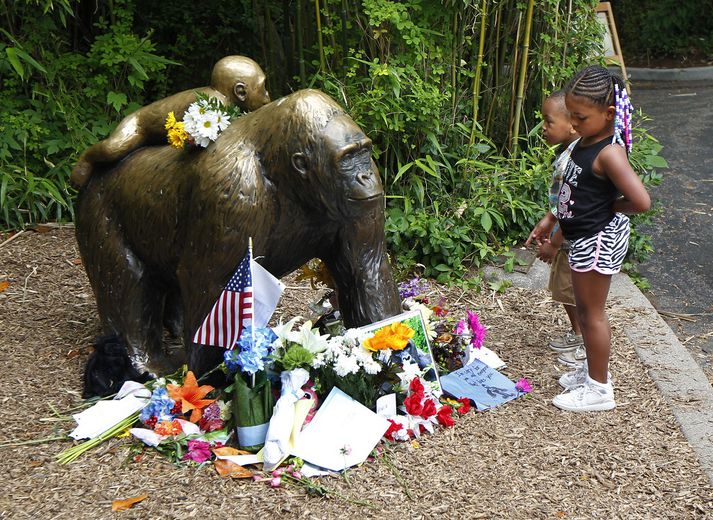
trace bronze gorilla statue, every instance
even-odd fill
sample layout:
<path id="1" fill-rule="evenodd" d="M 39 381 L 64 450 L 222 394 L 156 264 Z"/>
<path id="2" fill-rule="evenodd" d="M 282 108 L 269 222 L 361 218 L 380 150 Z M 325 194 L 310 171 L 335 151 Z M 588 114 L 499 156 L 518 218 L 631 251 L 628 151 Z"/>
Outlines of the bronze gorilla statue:
<path id="1" fill-rule="evenodd" d="M 339 304 L 346 326 L 360 326 L 401 312 L 399 295 L 386 257 L 384 239 L 384 195 L 379 173 L 371 157 L 372 142 L 334 100 L 318 90 L 303 90 L 268 104 L 236 120 L 206 149 L 179 150 L 166 146 L 144 147 L 104 171 L 97 171 L 79 193 L 76 210 L 76 238 L 94 292 L 104 333 L 123 337 L 134 365 L 160 372 L 177 364 L 167 357 L 162 345 L 164 313 L 170 313 L 172 294 L 182 303 L 184 345 L 187 349 L 189 368 L 201 375 L 221 362 L 223 349 L 195 345 L 190 341 L 248 248 L 248 237 L 253 237 L 255 256 L 270 273 L 280 278 L 315 257 L 323 259 L 336 283 Z"/>

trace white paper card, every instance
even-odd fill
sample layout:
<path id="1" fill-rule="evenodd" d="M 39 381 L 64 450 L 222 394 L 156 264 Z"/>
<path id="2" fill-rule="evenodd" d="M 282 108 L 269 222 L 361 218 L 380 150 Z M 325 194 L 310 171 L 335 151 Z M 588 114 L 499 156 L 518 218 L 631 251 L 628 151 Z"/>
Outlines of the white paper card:
<path id="1" fill-rule="evenodd" d="M 376 400 L 376 413 L 381 416 L 387 418 L 397 415 L 397 411 L 396 394 L 392 393 L 383 396 Z"/>
<path id="2" fill-rule="evenodd" d="M 340 471 L 365 461 L 391 424 L 386 419 L 373 412 L 340 390 L 334 387 L 311 421 L 298 436 L 293 454 L 316 466 L 334 471 Z"/>
<path id="3" fill-rule="evenodd" d="M 261 462 L 257 454 L 244 454 L 242 455 L 217 455 L 216 458 L 223 460 L 227 460 L 241 466 L 249 465 L 253 464 L 257 464 Z"/>
<path id="4" fill-rule="evenodd" d="M 481 361 L 490 367 L 497 370 L 498 369 L 506 367 L 506 364 L 495 352 L 484 346 L 477 348 L 469 345 L 465 356 L 464 365 L 469 365 L 476 359 Z"/>

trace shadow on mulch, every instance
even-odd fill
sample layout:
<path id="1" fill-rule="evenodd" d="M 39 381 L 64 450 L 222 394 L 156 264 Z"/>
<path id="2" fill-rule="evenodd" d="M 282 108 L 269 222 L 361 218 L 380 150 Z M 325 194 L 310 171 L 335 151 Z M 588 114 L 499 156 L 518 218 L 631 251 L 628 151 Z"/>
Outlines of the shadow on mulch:
<path id="1" fill-rule="evenodd" d="M 609 307 L 613 333 L 613 370 L 619 407 L 613 412 L 579 415 L 558 411 L 548 401 L 559 391 L 556 378 L 562 373 L 553 353 L 544 347 L 551 336 L 565 332 L 564 314 L 544 293 L 511 288 L 504 293 L 464 291 L 431 284 L 431 300 L 445 299 L 448 310 L 459 315 L 472 308 L 488 328 L 486 343 L 509 364 L 504 373 L 513 380 L 525 376 L 533 383 L 534 393 L 487 412 L 472 412 L 458 419 L 454 428 L 421 438 L 418 442 L 386 447 L 386 457 L 349 472 L 349 479 L 323 478 L 320 483 L 341 494 L 342 498 L 313 497 L 300 487 L 272 489 L 260 484 L 221 478 L 209 467 L 175 467 L 150 450 L 139 457 L 130 456 L 128 439 L 111 440 L 66 467 L 53 462 L 55 455 L 70 445 L 66 440 L 6 447 L 1 452 L 7 473 L 0 496 L 0 518 L 115 518 L 110 501 L 148 493 L 148 498 L 120 516 L 124 518 L 292 518 L 501 518 L 506 519 L 561 518 L 711 518 L 713 490 L 668 408 L 644 370 L 622 331 L 635 317 L 613 306 Z M 51 405 L 62 411 L 78 401 L 82 369 L 99 326 L 92 294 L 83 270 L 71 228 L 43 233 L 27 233 L 0 248 L 0 282 L 9 282 L 0 296 L 0 351 L 3 367 L 0 389 L 5 417 L 3 443 L 30 441 L 60 435 L 72 429 L 74 422 L 51 420 Z M 291 278 L 279 312 L 285 317 L 310 315 L 306 304 L 320 294 Z M 356 499 L 369 502 L 370 507 L 353 503 Z"/>

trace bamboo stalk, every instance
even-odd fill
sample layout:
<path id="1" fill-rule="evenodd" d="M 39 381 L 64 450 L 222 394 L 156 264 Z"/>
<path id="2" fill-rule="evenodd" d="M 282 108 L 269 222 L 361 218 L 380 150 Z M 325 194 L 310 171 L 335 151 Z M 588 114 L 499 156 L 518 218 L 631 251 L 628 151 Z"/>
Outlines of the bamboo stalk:
<path id="1" fill-rule="evenodd" d="M 507 126 L 507 137 L 506 144 L 508 149 L 512 152 L 512 132 L 514 125 L 515 97 L 516 97 L 518 74 L 515 72 L 520 61 L 520 37 L 522 21 L 522 13 L 518 11 L 517 20 L 517 24 L 514 53 L 514 59 L 511 68 L 511 74 L 512 80 L 510 83 L 510 91 Z"/>
<path id="2" fill-rule="evenodd" d="M 326 20 L 329 25 L 333 27 L 331 13 L 329 9 L 329 0 L 324 0 L 323 7 Z M 336 41 L 335 30 L 331 30 L 329 35 L 331 44 L 333 59 L 336 54 L 337 45 Z M 334 69 L 333 68 L 333 63 L 330 63 L 330 70 Z M 325 58 L 325 65 L 326 63 L 326 56 Z"/>
<path id="3" fill-rule="evenodd" d="M 319 51 L 320 67 L 320 73 L 324 73 L 326 69 L 324 52 L 323 43 L 323 39 L 321 25 L 321 19 L 320 4 L 319 0 L 315 0 L 316 21 L 317 27 L 318 47 Z"/>
<path id="4" fill-rule="evenodd" d="M 302 88 L 306 85 L 306 76 L 304 52 L 303 37 L 303 0 L 297 0 L 296 13 L 296 43 L 298 51 L 299 75 Z"/>
<path id="5" fill-rule="evenodd" d="M 285 57 L 284 66 L 286 70 L 286 75 L 287 83 L 290 85 L 296 72 L 295 70 L 292 27 L 290 21 L 290 0 L 283 0 L 282 5 L 283 20 L 282 29 L 282 43 Z"/>
<path id="6" fill-rule="evenodd" d="M 266 36 L 267 51 L 268 60 L 266 64 L 272 76 L 280 78 L 278 80 L 280 84 L 285 84 L 282 79 L 284 72 L 284 68 L 276 66 L 275 57 L 275 53 L 272 27 L 274 25 L 270 16 L 270 4 L 269 0 L 264 0 L 263 11 L 263 23 Z"/>
<path id="7" fill-rule="evenodd" d="M 525 32 L 523 40 L 523 46 L 516 103 L 514 118 L 514 126 L 512 140 L 512 145 L 513 155 L 516 156 L 518 151 L 519 131 L 520 118 L 524 97 L 525 79 L 527 74 L 527 70 L 529 51 L 529 45 L 534 7 L 534 0 L 529 0 L 528 5 L 525 24 Z"/>
<path id="8" fill-rule="evenodd" d="M 513 128 L 513 136 L 512 147 L 513 155 L 517 155 L 520 129 L 520 115 L 522 112 L 522 103 L 525 96 L 525 78 L 527 75 L 527 59 L 529 55 L 530 47 L 530 35 L 532 28 L 532 13 L 535 7 L 535 0 L 530 0 L 527 4 L 527 14 L 525 17 L 525 35 L 522 44 L 522 60 L 520 63 L 520 71 L 517 88 L 517 96 L 515 108 L 515 120 Z"/>
<path id="9" fill-rule="evenodd" d="M 348 9 L 346 0 L 342 0 L 341 3 L 340 17 L 341 21 L 341 29 L 340 40 L 342 49 L 341 64 L 341 70 L 346 74 L 348 50 L 347 35 L 347 31 Z"/>
<path id="10" fill-rule="evenodd" d="M 478 52 L 473 85 L 473 97 L 472 101 L 473 107 L 472 124 L 469 145 L 472 147 L 475 141 L 475 136 L 477 129 L 477 122 L 479 106 L 481 72 L 482 68 L 484 52 L 487 15 L 487 0 L 482 0 L 481 9 L 481 17 Z"/>
<path id="11" fill-rule="evenodd" d="M 506 46 L 500 44 L 500 28 L 502 24 L 502 9 L 503 3 L 499 3 L 494 14 L 492 37 L 493 58 L 495 61 L 495 65 L 489 68 L 487 72 L 489 77 L 486 81 L 486 85 L 489 85 L 492 91 L 499 89 L 500 77 L 500 72 L 503 65 Z M 485 121 L 484 130 L 485 135 L 491 137 L 491 129 L 493 125 L 493 118 L 497 104 L 491 91 L 488 114 Z M 507 31 L 508 22 L 506 22 L 505 30 Z"/>
<path id="12" fill-rule="evenodd" d="M 456 61 L 458 41 L 457 35 L 458 33 L 458 8 L 454 9 L 453 23 L 453 27 L 452 31 L 453 35 L 451 58 L 451 85 L 452 97 L 451 101 L 452 107 L 452 121 L 454 121 L 455 117 L 457 94 L 457 66 Z"/>

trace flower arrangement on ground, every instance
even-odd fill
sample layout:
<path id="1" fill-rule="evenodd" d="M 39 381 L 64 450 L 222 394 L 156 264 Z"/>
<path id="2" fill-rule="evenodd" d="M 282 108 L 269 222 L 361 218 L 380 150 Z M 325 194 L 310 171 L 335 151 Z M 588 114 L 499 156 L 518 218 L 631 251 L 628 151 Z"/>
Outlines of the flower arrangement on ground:
<path id="1" fill-rule="evenodd" d="M 129 430 L 134 437 L 157 449 L 175 461 L 190 461 L 201 463 L 212 458 L 211 448 L 223 446 L 230 436 L 227 426 L 230 419 L 230 406 L 220 396 L 220 392 L 209 385 L 199 385 L 193 373 L 189 370 L 183 378 L 170 377 L 157 379 L 153 383 L 153 390 L 147 404 L 140 412 L 138 418 L 142 426 Z M 217 396 L 212 398 L 206 398 L 210 395 Z"/>

